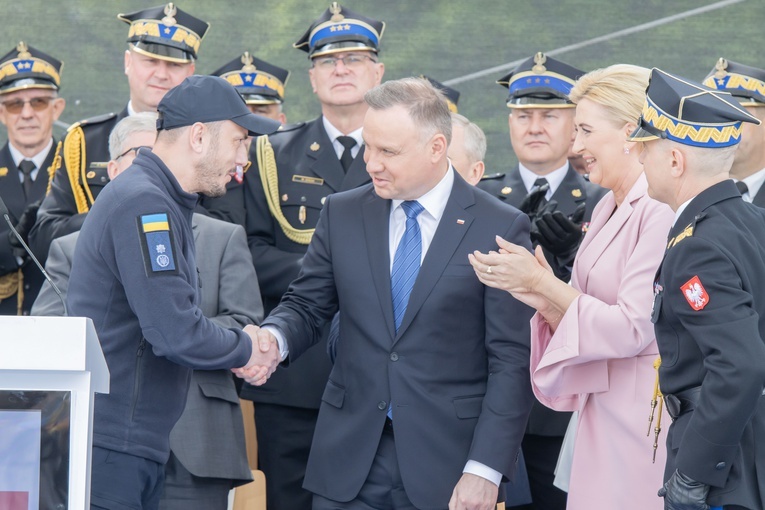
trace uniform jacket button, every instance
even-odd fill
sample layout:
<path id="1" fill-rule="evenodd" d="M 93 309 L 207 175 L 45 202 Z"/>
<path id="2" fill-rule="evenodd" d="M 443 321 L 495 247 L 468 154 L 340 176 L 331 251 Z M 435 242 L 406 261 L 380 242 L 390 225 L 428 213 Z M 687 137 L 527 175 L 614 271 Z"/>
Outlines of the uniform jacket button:
<path id="1" fill-rule="evenodd" d="M 386 410 L 388 406 L 386 401 L 380 401 L 378 404 L 378 409 L 382 410 Z"/>
<path id="2" fill-rule="evenodd" d="M 720 462 L 716 464 L 715 469 L 718 470 L 722 470 L 726 468 L 726 463 L 724 462 Z"/>
<path id="3" fill-rule="evenodd" d="M 399 358 L 398 354 L 396 352 L 392 352 L 390 356 L 390 360 L 394 362 L 398 360 Z"/>

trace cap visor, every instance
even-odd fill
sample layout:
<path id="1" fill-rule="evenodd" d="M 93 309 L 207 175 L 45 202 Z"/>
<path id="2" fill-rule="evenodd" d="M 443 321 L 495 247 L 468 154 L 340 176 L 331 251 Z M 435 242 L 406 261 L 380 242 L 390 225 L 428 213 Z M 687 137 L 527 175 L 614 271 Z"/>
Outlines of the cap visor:
<path id="1" fill-rule="evenodd" d="M 639 126 L 632 134 L 627 137 L 627 141 L 636 142 L 642 142 L 654 140 L 659 139 L 660 137 L 646 130 Z"/>
<path id="2" fill-rule="evenodd" d="M 265 134 L 270 134 L 275 132 L 280 128 L 281 124 L 277 121 L 261 116 L 250 113 L 232 118 L 230 120 L 241 127 L 248 130 L 249 136 L 257 136 Z"/>

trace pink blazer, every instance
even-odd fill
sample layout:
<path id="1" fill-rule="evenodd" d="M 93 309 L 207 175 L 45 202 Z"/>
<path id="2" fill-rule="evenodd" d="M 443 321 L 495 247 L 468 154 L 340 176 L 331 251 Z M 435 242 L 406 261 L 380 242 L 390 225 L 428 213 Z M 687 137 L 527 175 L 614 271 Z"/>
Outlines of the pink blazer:
<path id="1" fill-rule="evenodd" d="M 664 252 L 668 232 L 674 217 L 671 208 L 648 197 L 645 177 L 641 175 L 620 207 L 616 208 L 613 192 L 609 192 L 595 208 L 589 230 L 583 240 L 573 268 L 572 285 L 583 293 L 570 305 L 554 335 L 538 313 L 532 320 L 531 369 L 534 393 L 545 406 L 557 411 L 579 411 L 567 509 L 610 510 L 616 508 L 663 509 L 663 501 L 655 494 L 662 484 L 665 457 L 664 434 L 660 437 L 656 463 L 652 463 L 653 432 L 647 437 L 650 405 L 656 374 L 652 364 L 658 355 L 650 313 L 653 298 L 652 283 Z M 661 426 L 666 431 L 671 423 L 664 413 Z"/>

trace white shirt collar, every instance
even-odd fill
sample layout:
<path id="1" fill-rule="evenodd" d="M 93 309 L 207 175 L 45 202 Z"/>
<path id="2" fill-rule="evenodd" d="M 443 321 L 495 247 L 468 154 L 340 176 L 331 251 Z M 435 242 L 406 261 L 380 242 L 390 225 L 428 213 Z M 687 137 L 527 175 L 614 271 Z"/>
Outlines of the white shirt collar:
<path id="1" fill-rule="evenodd" d="M 454 170 L 450 163 L 448 170 L 442 179 L 429 191 L 420 197 L 416 199 L 429 215 L 438 222 L 442 215 L 451 192 L 454 181 Z M 391 212 L 395 211 L 401 204 L 404 200 L 394 199 L 393 198 Z"/>
<path id="2" fill-rule="evenodd" d="M 765 181 L 765 167 L 759 171 L 741 180 L 747 185 L 748 191 L 744 196 L 744 199 L 748 202 L 752 202 L 753 199 L 757 194 Z"/>
<path id="3" fill-rule="evenodd" d="M 329 138 L 332 142 L 332 144 L 338 158 L 340 159 L 345 149 L 343 145 L 337 140 L 337 137 L 342 136 L 349 136 L 356 140 L 356 145 L 351 150 L 351 155 L 355 158 L 363 144 L 362 131 L 361 127 L 346 135 L 330 123 L 326 117 L 322 116 L 322 120 L 323 126 Z"/>
<path id="4" fill-rule="evenodd" d="M 564 179 L 568 171 L 569 165 L 567 161 L 563 166 L 545 175 L 539 175 L 526 168 L 523 164 L 519 163 L 519 172 L 528 193 L 534 185 L 534 182 L 539 178 L 545 178 L 548 182 L 550 187 L 545 197 L 548 201 L 556 191 Z"/>
<path id="5" fill-rule="evenodd" d="M 695 196 L 680 205 L 675 213 L 675 217 L 673 221 L 672 226 L 673 228 L 682 213 L 685 209 L 695 197 Z"/>
<path id="6" fill-rule="evenodd" d="M 37 170 L 41 169 L 53 145 L 53 139 L 51 138 L 44 149 L 31 158 L 25 157 L 19 150 L 15 148 L 13 144 L 9 141 L 9 149 L 13 160 L 17 168 L 21 162 L 26 159 L 32 160 L 35 164 Z"/>

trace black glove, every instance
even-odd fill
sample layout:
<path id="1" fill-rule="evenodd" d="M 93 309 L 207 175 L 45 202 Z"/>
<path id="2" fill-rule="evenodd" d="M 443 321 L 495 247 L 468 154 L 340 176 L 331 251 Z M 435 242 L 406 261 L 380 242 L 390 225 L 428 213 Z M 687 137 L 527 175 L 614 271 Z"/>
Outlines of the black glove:
<path id="1" fill-rule="evenodd" d="M 700 482 L 694 480 L 676 470 L 670 478 L 658 492 L 658 496 L 664 498 L 664 506 L 665 510 L 709 510 L 706 500 L 709 490 L 709 486 Z"/>
<path id="2" fill-rule="evenodd" d="M 16 229 L 24 241 L 28 243 L 28 237 L 30 232 L 36 221 L 38 210 L 41 204 L 41 200 L 29 204 L 22 214 L 18 222 L 15 226 Z M 21 243 L 11 230 L 9 233 L 9 241 L 12 246 L 21 250 L 24 251 Z"/>
<path id="3" fill-rule="evenodd" d="M 577 250 L 583 236 L 582 223 L 585 211 L 585 204 L 581 203 L 576 209 L 572 215 L 567 218 L 561 211 L 545 212 L 538 216 L 531 231 L 532 240 L 557 257 L 566 258 Z"/>
<path id="4" fill-rule="evenodd" d="M 539 208 L 540 205 L 544 199 L 546 194 L 549 189 L 549 183 L 546 183 L 541 186 L 536 187 L 532 187 L 531 191 L 525 196 L 518 208 L 523 212 L 533 218 Z"/>

